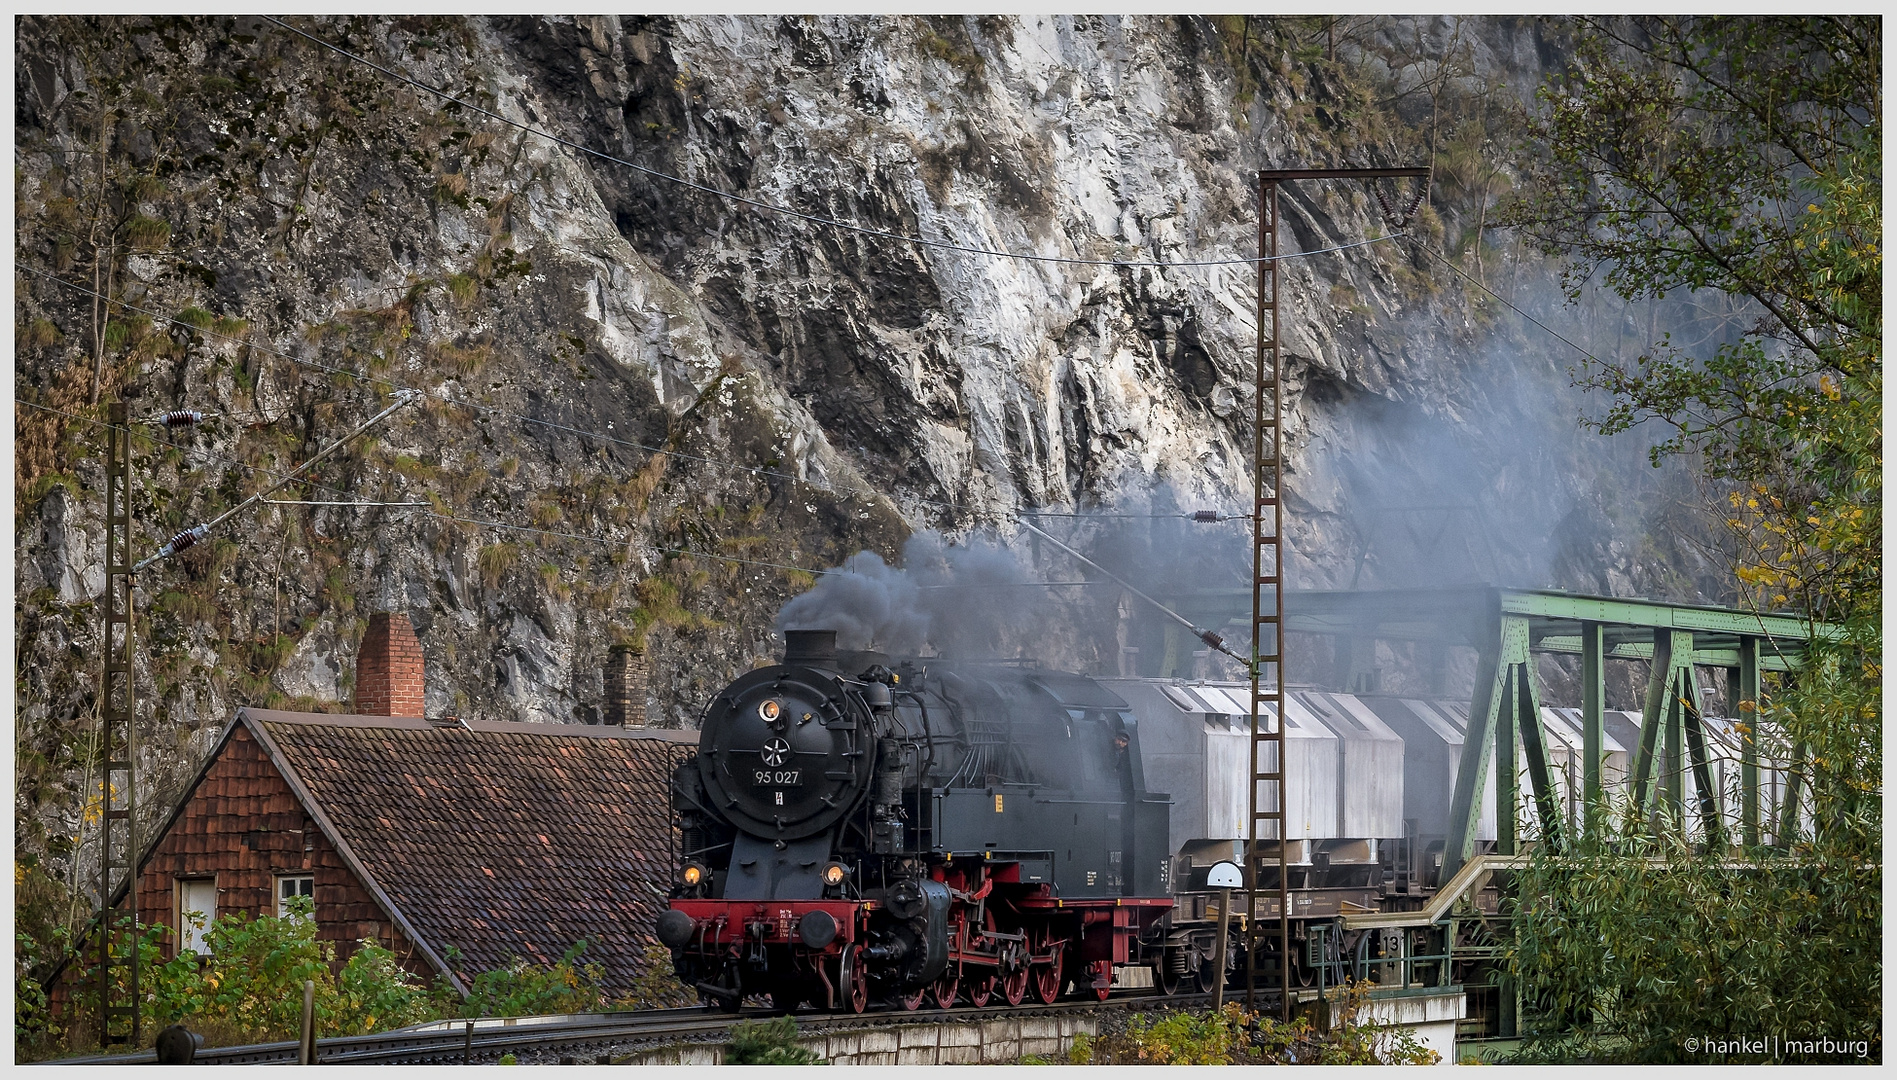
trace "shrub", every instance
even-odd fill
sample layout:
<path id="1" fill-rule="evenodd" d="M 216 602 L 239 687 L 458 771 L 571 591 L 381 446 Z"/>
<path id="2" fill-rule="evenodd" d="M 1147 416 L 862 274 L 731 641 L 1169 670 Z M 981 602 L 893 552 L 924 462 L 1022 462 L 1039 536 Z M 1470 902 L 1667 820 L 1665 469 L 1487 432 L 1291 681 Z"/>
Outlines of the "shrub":
<path id="1" fill-rule="evenodd" d="M 783 1016 L 767 1021 L 743 1021 L 733 1026 L 723 1059 L 725 1064 L 742 1065 L 811 1065 L 824 1063 L 822 1057 L 797 1043 L 797 1026 L 793 1017 Z"/>
<path id="2" fill-rule="evenodd" d="M 1336 1022 L 1326 1031 L 1317 1031 L 1308 1017 L 1299 1017 L 1288 1024 L 1245 1011 L 1239 1004 L 1227 1004 L 1218 1013 L 1168 1012 L 1155 1019 L 1142 1015 L 1133 1017 L 1124 1033 L 1076 1041 L 1068 1058 L 1074 1064 L 1435 1064 L 1441 1056 L 1420 1043 L 1409 1030 L 1362 1023 L 1357 1018 L 1368 997 L 1368 985 L 1354 984 L 1339 993 Z"/>
<path id="3" fill-rule="evenodd" d="M 649 943 L 642 954 L 640 970 L 627 994 L 613 1003 L 617 1009 L 636 1010 L 686 1007 L 697 1003 L 697 992 L 680 982 L 676 976 L 670 951 L 661 944 Z"/>
<path id="4" fill-rule="evenodd" d="M 461 1014 L 465 1017 L 498 1017 L 599 1011 L 605 999 L 601 983 L 605 973 L 600 964 L 580 964 L 577 960 L 588 944 L 584 938 L 572 945 L 557 963 L 542 968 L 516 955 L 508 965 L 473 977 Z"/>
<path id="5" fill-rule="evenodd" d="M 414 975 L 399 965 L 393 952 L 372 942 L 363 941 L 337 977 L 337 1007 L 329 1031 L 334 1034 L 366 1034 L 435 1019 L 445 1011 L 440 995 L 432 994 L 417 981 Z"/>
<path id="6" fill-rule="evenodd" d="M 254 918 L 245 912 L 226 913 L 212 922 L 206 933 L 206 957 L 185 949 L 166 961 L 159 946 L 171 928 L 161 925 L 140 926 L 141 1018 L 148 1032 L 181 1022 L 216 1046 L 296 1038 L 300 1029 L 303 982 L 315 983 L 315 1015 L 319 1036 L 366 1034 L 433 1019 L 449 1011 L 442 991 L 426 991 L 413 974 L 400 967 L 391 951 L 365 940 L 338 973 L 332 973 L 334 946 L 317 940 L 310 899 L 293 898 L 289 915 Z M 81 1015 L 69 1019 L 65 1032 L 47 1028 L 42 1012 L 44 999 L 34 979 L 22 978 L 16 1014 L 16 1051 L 25 1057 L 29 1036 L 35 1051 L 57 1052 L 54 1039 L 84 1039 L 92 1027 Z M 85 989 L 96 985 L 96 966 L 79 979 L 79 1013 L 96 1016 L 96 995 L 88 1002 Z M 23 958 L 39 949 L 21 942 Z"/>

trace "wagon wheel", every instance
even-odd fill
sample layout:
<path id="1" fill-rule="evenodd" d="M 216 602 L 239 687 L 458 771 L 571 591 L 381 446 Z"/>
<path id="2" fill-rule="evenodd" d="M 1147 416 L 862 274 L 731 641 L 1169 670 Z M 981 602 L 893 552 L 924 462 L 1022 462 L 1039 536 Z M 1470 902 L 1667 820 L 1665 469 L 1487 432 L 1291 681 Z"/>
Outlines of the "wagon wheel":
<path id="1" fill-rule="evenodd" d="M 954 1006 L 959 989 L 959 979 L 954 973 L 946 973 L 932 985 L 932 996 L 938 1008 L 945 1009 L 950 1009 Z"/>
<path id="2" fill-rule="evenodd" d="M 1180 974 L 1172 970 L 1174 957 L 1178 955 L 1174 949 L 1163 950 L 1153 966 L 1155 987 L 1162 996 L 1172 996 L 1178 993 L 1181 983 Z"/>
<path id="3" fill-rule="evenodd" d="M 840 960 L 841 981 L 848 986 L 842 1004 L 848 1012 L 860 1014 L 866 1011 L 869 1002 L 868 979 L 863 960 L 863 947 L 859 944 L 848 945 Z"/>
<path id="4" fill-rule="evenodd" d="M 1223 966 L 1215 958 L 1208 955 L 1200 954 L 1198 967 L 1194 975 L 1194 984 L 1200 993 L 1211 993 L 1216 989 L 1223 974 Z"/>
<path id="5" fill-rule="evenodd" d="M 1048 963 L 1034 969 L 1034 989 L 1037 1000 L 1044 1004 L 1052 1004 L 1059 998 L 1062 981 L 1062 956 L 1065 943 L 1052 945 L 1052 956 Z M 1037 951 L 1046 951 L 1052 934 L 1051 929 L 1040 936 Z"/>
<path id="6" fill-rule="evenodd" d="M 1112 971 L 1111 961 L 1096 961 L 1087 968 L 1090 978 L 1088 987 L 1098 1001 L 1107 1001 L 1111 989 Z"/>
<path id="7" fill-rule="evenodd" d="M 1293 985 L 1299 987 L 1312 987 L 1316 981 L 1318 966 L 1329 963 L 1329 951 L 1327 947 L 1319 965 L 1313 965 L 1307 962 L 1307 955 L 1301 950 L 1292 958 L 1286 960 L 1292 964 Z"/>
<path id="8" fill-rule="evenodd" d="M 895 995 L 896 1004 L 905 1011 L 914 1011 L 919 1009 L 929 991 L 929 985 L 925 984 L 910 991 L 897 991 Z"/>
<path id="9" fill-rule="evenodd" d="M 1019 1006 L 1025 998 L 1029 981 L 1029 968 L 1019 942 L 1010 942 L 1003 952 L 1002 961 L 1002 971 L 999 977 L 999 987 L 1005 1001 L 1011 1006 Z"/>

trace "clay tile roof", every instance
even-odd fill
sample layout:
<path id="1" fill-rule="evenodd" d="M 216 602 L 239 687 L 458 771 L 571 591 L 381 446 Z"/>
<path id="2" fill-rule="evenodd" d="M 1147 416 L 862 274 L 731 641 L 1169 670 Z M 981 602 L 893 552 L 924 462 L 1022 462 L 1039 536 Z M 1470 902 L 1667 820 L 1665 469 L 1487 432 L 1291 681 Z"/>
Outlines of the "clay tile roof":
<path id="1" fill-rule="evenodd" d="M 603 965 L 609 990 L 624 991 L 636 975 L 675 870 L 668 784 L 672 770 L 695 746 L 696 733 L 586 726 L 488 723 L 442 726 L 416 719 L 301 714 L 245 709 L 242 716 L 294 786 L 300 786 L 323 828 L 372 882 L 425 949 L 439 958 L 455 947 L 464 958 L 453 965 L 461 981 L 521 956 L 540 964 L 555 961 L 582 936 L 590 942 L 581 959 Z"/>

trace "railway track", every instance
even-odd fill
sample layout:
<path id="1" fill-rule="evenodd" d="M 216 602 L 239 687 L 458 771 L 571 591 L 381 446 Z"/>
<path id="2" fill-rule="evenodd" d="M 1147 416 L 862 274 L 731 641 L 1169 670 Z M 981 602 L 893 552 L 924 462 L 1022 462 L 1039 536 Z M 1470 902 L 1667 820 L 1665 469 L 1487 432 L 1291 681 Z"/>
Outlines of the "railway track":
<path id="1" fill-rule="evenodd" d="M 479 1020 L 472 1023 L 453 1019 L 374 1035 L 319 1039 L 316 1056 L 319 1064 L 493 1064 L 509 1053 L 523 1063 L 590 1062 L 677 1042 L 722 1041 L 735 1020 L 768 1018 L 779 1014 L 775 1010 L 750 1007 L 735 1015 L 700 1007 L 642 1012 Z M 1164 997 L 1150 990 L 1134 990 L 1101 1002 L 1089 999 L 1034 1006 L 879 1011 L 856 1015 L 809 1012 L 796 1013 L 800 1029 L 807 1033 L 835 1032 L 907 1024 L 964 1023 L 1011 1017 L 1036 1017 L 1206 1007 L 1213 995 L 1183 993 Z M 238 1065 L 294 1064 L 298 1055 L 296 1041 L 206 1049 L 197 1052 L 196 1063 Z M 154 1064 L 154 1051 L 65 1059 L 47 1064 L 80 1065 Z"/>

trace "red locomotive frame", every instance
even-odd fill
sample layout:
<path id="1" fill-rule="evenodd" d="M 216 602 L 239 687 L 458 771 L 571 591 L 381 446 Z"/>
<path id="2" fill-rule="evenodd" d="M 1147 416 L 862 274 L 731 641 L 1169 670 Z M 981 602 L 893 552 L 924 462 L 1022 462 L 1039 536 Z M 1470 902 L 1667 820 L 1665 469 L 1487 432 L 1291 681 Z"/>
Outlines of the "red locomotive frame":
<path id="1" fill-rule="evenodd" d="M 1147 947 L 1152 927 L 1170 914 L 1174 901 L 1165 897 L 1060 898 L 1048 884 L 1021 884 L 1019 863 L 978 861 L 956 864 L 952 858 L 932 867 L 928 877 L 948 888 L 947 967 L 938 978 L 918 986 L 885 986 L 897 1006 L 912 1011 L 928 1001 L 947 1009 L 962 1001 L 979 1008 L 996 998 L 1019 1006 L 1030 994 L 1039 1002 L 1052 1004 L 1070 979 L 1078 991 L 1106 999 L 1116 966 L 1150 962 L 1160 951 Z M 806 1000 L 822 1008 L 862 1013 L 871 1004 L 870 979 L 883 980 L 865 946 L 882 903 L 872 899 L 742 900 L 678 898 L 669 904 L 693 920 L 692 935 L 681 951 L 710 969 L 757 955 L 775 975 L 769 992 L 776 1007 L 789 1009 Z M 803 942 L 799 929 L 808 913 L 820 911 L 832 916 L 836 929 L 833 939 L 816 948 Z"/>

